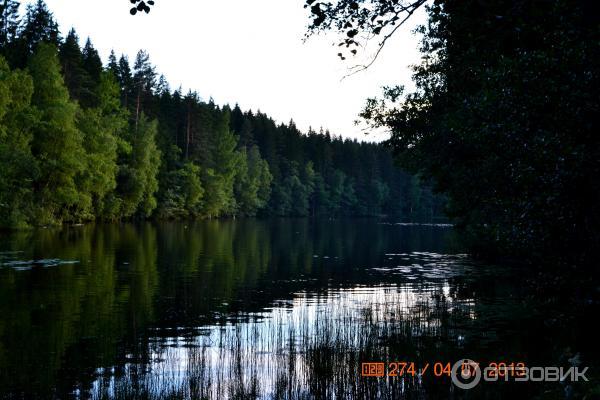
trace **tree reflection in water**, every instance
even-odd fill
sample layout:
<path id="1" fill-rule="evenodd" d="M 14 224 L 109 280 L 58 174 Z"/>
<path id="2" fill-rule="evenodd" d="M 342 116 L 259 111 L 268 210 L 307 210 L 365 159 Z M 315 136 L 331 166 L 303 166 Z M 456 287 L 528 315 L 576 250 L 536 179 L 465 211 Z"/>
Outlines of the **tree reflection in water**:
<path id="1" fill-rule="evenodd" d="M 528 276 L 516 268 L 476 264 L 453 249 L 450 227 L 386 225 L 372 220 L 313 221 L 301 219 L 265 221 L 210 221 L 190 223 L 99 225 L 15 234 L 0 239 L 0 398 L 216 398 L 354 399 L 375 398 L 463 398 L 467 393 L 452 387 L 449 378 L 433 376 L 432 364 L 451 362 L 467 357 L 484 363 L 522 361 L 530 365 L 559 365 L 578 352 L 585 363 L 598 358 L 592 332 L 582 328 L 597 307 L 589 302 L 574 309 L 557 294 L 543 297 L 532 295 Z M 543 392 L 562 399 L 564 384 L 484 383 L 468 393 L 469 398 L 531 398 Z M 414 362 L 417 368 L 431 364 L 426 375 L 376 378 L 361 376 L 361 363 L 403 361 Z M 574 387 L 575 393 L 588 393 L 595 383 Z"/>

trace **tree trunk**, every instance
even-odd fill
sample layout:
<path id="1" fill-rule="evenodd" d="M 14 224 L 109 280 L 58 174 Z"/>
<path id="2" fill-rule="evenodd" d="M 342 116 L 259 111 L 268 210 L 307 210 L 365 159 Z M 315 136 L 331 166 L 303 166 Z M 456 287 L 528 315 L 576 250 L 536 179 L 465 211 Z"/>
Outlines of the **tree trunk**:
<path id="1" fill-rule="evenodd" d="M 135 130 L 137 133 L 140 110 L 141 94 L 141 90 L 138 90 L 137 100 L 136 105 L 136 113 L 135 126 Z"/>
<path id="2" fill-rule="evenodd" d="M 189 104 L 188 107 L 187 121 L 186 140 L 186 152 L 185 156 L 186 160 L 188 159 L 189 155 L 190 133 L 191 129 L 191 104 Z"/>

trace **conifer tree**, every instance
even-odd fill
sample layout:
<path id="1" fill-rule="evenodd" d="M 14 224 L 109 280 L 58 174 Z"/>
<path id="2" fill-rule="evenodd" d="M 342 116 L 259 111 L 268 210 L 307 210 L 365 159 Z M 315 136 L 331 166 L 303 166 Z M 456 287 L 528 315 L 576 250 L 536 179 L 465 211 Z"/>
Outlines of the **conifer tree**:
<path id="1" fill-rule="evenodd" d="M 82 107 L 94 107 L 98 105 L 98 100 L 96 90 L 100 83 L 100 79 L 103 68 L 102 62 L 97 51 L 93 46 L 90 39 L 88 38 L 82 52 L 82 66 L 86 73 L 88 79 L 84 83 L 85 88 L 83 92 L 84 95 L 81 100 Z"/>
<path id="2" fill-rule="evenodd" d="M 60 46 L 59 51 L 59 57 L 65 82 L 72 99 L 79 101 L 84 97 L 91 95 L 84 92 L 89 89 L 89 76 L 83 67 L 83 56 L 79 44 L 79 38 L 74 29 L 71 29 L 64 41 Z"/>
<path id="3" fill-rule="evenodd" d="M 110 54 L 109 54 L 107 67 L 106 69 L 112 73 L 117 81 L 118 83 L 119 73 L 119 66 L 117 58 L 115 53 L 114 50 L 111 50 Z"/>
<path id="4" fill-rule="evenodd" d="M 133 85 L 135 100 L 135 107 L 134 111 L 135 123 L 136 129 L 141 114 L 144 110 L 146 99 L 152 94 L 156 81 L 156 75 L 155 68 L 151 65 L 149 56 L 147 52 L 140 50 L 137 55 L 134 65 L 133 74 Z"/>
<path id="5" fill-rule="evenodd" d="M 101 74 L 103 67 L 101 59 L 98 52 L 94 47 L 89 37 L 82 51 L 83 65 L 84 68 L 94 82 L 99 83 Z"/>
<path id="6" fill-rule="evenodd" d="M 133 91 L 133 80 L 130 66 L 127 57 L 123 55 L 119 58 L 118 67 L 117 80 L 120 86 L 121 90 L 121 97 L 123 106 L 127 109 L 129 109 L 130 98 Z"/>
<path id="7" fill-rule="evenodd" d="M 42 0 L 28 7 L 20 33 L 13 29 L 18 18 L 13 2 L 6 0 L 1 5 L 6 46 L 1 50 L 8 55 L 10 66 L 22 67 L 29 63 L 32 76 L 1 66 L 0 91 L 0 224 L 4 226 L 33 225 L 98 218 L 115 219 L 156 215 L 169 218 L 200 216 L 216 217 L 236 215 L 379 215 L 383 213 L 410 215 L 416 218 L 432 218 L 444 204 L 421 182 L 412 182 L 409 175 L 394 172 L 392 157 L 381 146 L 342 139 L 323 129 L 302 134 L 293 121 L 279 125 L 264 113 L 216 105 L 212 99 L 204 102 L 194 90 L 183 96 L 181 88 L 172 92 L 165 77 L 158 78 L 146 52 L 139 51 L 132 71 L 126 57 L 111 53 L 104 71 L 98 53 L 88 38 L 82 51 L 76 32 L 72 29 L 60 46 L 59 58 L 62 70 L 57 67 L 55 50 L 47 43 L 58 42 L 58 26 Z M 410 195 L 419 192 L 418 200 Z"/>
<path id="8" fill-rule="evenodd" d="M 4 54 L 9 44 L 15 39 L 19 24 L 19 17 L 18 13 L 19 5 L 19 1 L 9 0 L 2 0 L 0 3 L 0 54 Z"/>
<path id="9" fill-rule="evenodd" d="M 36 4 L 28 4 L 27 11 L 23 21 L 23 25 L 19 33 L 15 46 L 12 63 L 15 67 L 25 67 L 29 58 L 34 52 L 38 44 L 42 42 L 49 43 L 59 47 L 60 41 L 60 35 L 58 25 L 49 9 L 43 0 L 37 0 Z"/>

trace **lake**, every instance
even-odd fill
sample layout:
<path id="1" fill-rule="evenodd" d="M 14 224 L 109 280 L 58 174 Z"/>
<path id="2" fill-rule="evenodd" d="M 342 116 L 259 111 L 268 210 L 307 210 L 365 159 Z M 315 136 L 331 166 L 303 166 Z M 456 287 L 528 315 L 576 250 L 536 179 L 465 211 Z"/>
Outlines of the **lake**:
<path id="1" fill-rule="evenodd" d="M 285 219 L 247 220 L 90 225 L 5 234 L 0 237 L 0 398 L 193 399 L 315 399 L 574 398 L 598 389 L 597 363 L 599 352 L 590 318 L 598 315 L 598 301 L 561 282 L 540 286 L 538 273 L 512 266 L 477 263 L 464 254 L 450 226 L 401 224 L 370 219 L 336 220 Z M 484 366 L 502 363 L 527 366 L 588 367 L 587 382 L 516 382 L 513 375 L 495 382 L 482 381 L 472 389 L 461 389 L 452 383 L 450 367 L 466 357 Z"/>

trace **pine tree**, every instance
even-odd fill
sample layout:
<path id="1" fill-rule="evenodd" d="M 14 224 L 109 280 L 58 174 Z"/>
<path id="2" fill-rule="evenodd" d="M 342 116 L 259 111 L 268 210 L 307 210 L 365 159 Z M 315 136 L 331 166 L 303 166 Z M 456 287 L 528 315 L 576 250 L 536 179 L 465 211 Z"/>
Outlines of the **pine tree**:
<path id="1" fill-rule="evenodd" d="M 151 95 L 155 85 L 156 77 L 155 68 L 151 65 L 149 56 L 147 52 L 140 50 L 137 55 L 134 65 L 133 74 L 133 84 L 135 99 L 135 125 L 137 130 L 138 122 L 141 114 L 144 110 L 146 98 Z"/>

